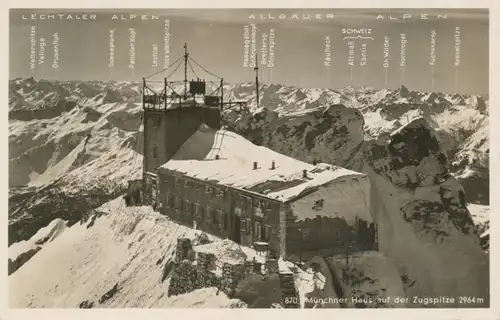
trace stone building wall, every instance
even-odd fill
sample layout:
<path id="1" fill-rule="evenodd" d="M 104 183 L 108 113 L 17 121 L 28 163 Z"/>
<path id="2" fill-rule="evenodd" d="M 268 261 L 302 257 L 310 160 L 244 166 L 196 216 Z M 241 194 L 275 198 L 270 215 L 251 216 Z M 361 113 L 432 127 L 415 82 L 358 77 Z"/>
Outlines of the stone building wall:
<path id="1" fill-rule="evenodd" d="M 171 278 L 168 293 L 169 296 L 187 293 L 202 288 L 215 287 L 219 289 L 230 297 L 232 297 L 239 282 L 244 278 L 246 274 L 255 272 L 255 269 L 245 267 L 245 264 L 238 264 L 234 265 L 226 263 L 218 264 L 213 254 L 209 254 L 198 252 L 196 260 L 191 259 L 189 252 L 193 249 L 190 240 L 185 238 L 179 238 L 176 250 L 175 259 L 175 268 Z"/>
<path id="2" fill-rule="evenodd" d="M 144 114 L 144 162 L 143 167 L 146 172 L 152 172 L 172 158 L 185 141 L 190 138 L 203 123 L 216 130 L 220 130 L 220 112 L 218 109 L 197 107 L 184 107 L 179 109 L 167 110 L 146 110 Z"/>
<path id="3" fill-rule="evenodd" d="M 244 287 L 258 287 L 263 285 L 265 281 L 271 282 L 276 282 L 276 289 L 281 293 L 279 294 L 281 305 L 285 308 L 299 308 L 300 304 L 298 292 L 295 286 L 295 276 L 291 271 L 286 272 L 280 271 L 277 259 L 268 259 L 264 266 L 256 261 L 249 261 L 239 264 L 218 263 L 215 256 L 210 253 L 197 252 L 195 259 L 192 254 L 197 247 L 193 248 L 190 240 L 186 238 L 179 238 L 176 250 L 175 259 L 175 268 L 170 281 L 168 292 L 168 296 L 184 294 L 203 288 L 214 287 L 225 293 L 228 297 L 232 298 L 236 296 L 244 297 L 246 292 L 241 292 L 241 284 Z M 262 271 L 262 267 L 265 267 L 265 272 Z"/>
<path id="4" fill-rule="evenodd" d="M 160 212 L 170 217 L 175 221 L 192 228 L 196 223 L 196 228 L 221 238 L 228 238 L 235 242 L 245 246 L 252 246 L 254 242 L 269 242 L 271 250 L 279 252 L 280 248 L 280 203 L 255 194 L 219 185 L 210 181 L 204 181 L 188 177 L 166 169 L 162 168 L 158 170 L 159 182 L 159 192 Z"/>

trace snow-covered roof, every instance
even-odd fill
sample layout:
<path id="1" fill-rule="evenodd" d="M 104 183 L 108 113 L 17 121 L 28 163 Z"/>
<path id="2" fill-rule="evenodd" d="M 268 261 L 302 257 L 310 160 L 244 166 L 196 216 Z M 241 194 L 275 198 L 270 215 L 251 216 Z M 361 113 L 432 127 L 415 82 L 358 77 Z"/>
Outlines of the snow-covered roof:
<path id="1" fill-rule="evenodd" d="M 316 165 L 312 165 L 281 154 L 264 147 L 255 145 L 238 134 L 225 130 L 213 130 L 203 124 L 183 145 L 170 161 L 161 166 L 160 170 L 165 169 L 183 174 L 187 176 L 201 180 L 211 181 L 221 185 L 256 193 L 283 202 L 289 201 L 315 188 L 333 181 L 341 177 L 355 177 L 364 176 L 364 174 L 345 169 L 337 166 L 321 163 Z M 254 162 L 257 162 L 257 169 L 254 169 Z M 305 169 L 306 177 L 302 176 Z M 273 161 L 275 168 L 271 169 Z"/>

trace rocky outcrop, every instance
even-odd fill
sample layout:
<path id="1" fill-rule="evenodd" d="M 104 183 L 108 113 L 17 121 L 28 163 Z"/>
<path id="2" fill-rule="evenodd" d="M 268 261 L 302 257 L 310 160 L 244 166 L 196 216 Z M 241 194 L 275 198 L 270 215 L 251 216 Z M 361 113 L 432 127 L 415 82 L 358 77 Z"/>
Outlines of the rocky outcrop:
<path id="1" fill-rule="evenodd" d="M 203 288 L 208 288 L 212 287 L 221 288 L 222 284 L 222 279 L 214 274 L 215 273 L 208 272 L 201 267 L 197 267 L 188 261 L 183 261 L 175 267 L 170 283 L 168 291 L 168 296 L 184 294 Z"/>
<path id="2" fill-rule="evenodd" d="M 114 191 L 112 186 L 95 186 L 95 189 L 89 190 L 87 194 L 74 194 L 62 191 L 55 183 L 53 186 L 42 189 L 30 189 L 13 193 L 9 197 L 9 211 L 8 242 L 9 246 L 16 242 L 30 239 L 41 228 L 46 226 L 55 219 L 59 218 L 68 221 L 68 227 L 80 221 L 89 212 L 123 193 L 124 189 L 120 186 L 115 186 Z"/>
<path id="3" fill-rule="evenodd" d="M 35 248 L 30 250 L 22 253 L 13 261 L 10 259 L 8 259 L 8 275 L 10 275 L 15 272 L 21 267 L 42 249 L 41 247 L 37 247 Z"/>
<path id="4" fill-rule="evenodd" d="M 67 100 L 63 99 L 65 100 L 60 100 L 45 102 L 41 105 L 36 107 L 22 102 L 17 101 L 16 103 L 18 107 L 10 110 L 9 113 L 9 120 L 17 120 L 26 121 L 35 120 L 50 119 L 55 118 L 66 112 L 73 110 L 77 106 L 77 102 L 72 100 Z"/>

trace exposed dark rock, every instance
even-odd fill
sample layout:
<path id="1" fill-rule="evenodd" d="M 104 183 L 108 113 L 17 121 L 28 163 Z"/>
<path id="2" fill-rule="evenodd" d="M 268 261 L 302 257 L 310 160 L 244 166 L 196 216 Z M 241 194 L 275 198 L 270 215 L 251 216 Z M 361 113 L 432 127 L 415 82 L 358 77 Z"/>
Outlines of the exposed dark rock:
<path id="1" fill-rule="evenodd" d="M 103 295 L 101 297 L 99 300 L 99 304 L 103 304 L 104 303 L 113 297 L 118 291 L 119 287 L 117 282 L 113 287 L 112 289 L 111 289 Z"/>
<path id="2" fill-rule="evenodd" d="M 84 301 L 79 304 L 79 308 L 85 309 L 89 309 L 94 307 L 94 302 L 92 301 L 86 300 Z"/>
<path id="3" fill-rule="evenodd" d="M 37 247 L 34 249 L 32 249 L 26 252 L 21 253 L 16 259 L 17 260 L 13 261 L 10 259 L 8 259 L 8 275 L 9 275 L 15 272 L 27 262 L 36 254 L 41 250 L 41 247 Z"/>
<path id="4" fill-rule="evenodd" d="M 80 194 L 69 194 L 59 190 L 57 185 L 40 190 L 32 190 L 20 195 L 13 195 L 9 197 L 9 238 L 8 240 L 9 246 L 13 243 L 29 239 L 41 228 L 47 225 L 56 218 L 60 218 L 67 221 L 69 227 L 78 222 L 84 217 L 86 213 L 119 196 L 124 191 L 122 186 L 107 189 L 101 186 L 96 185 L 94 189 L 88 191 L 88 195 Z M 100 215 L 96 212 L 96 218 Z"/>

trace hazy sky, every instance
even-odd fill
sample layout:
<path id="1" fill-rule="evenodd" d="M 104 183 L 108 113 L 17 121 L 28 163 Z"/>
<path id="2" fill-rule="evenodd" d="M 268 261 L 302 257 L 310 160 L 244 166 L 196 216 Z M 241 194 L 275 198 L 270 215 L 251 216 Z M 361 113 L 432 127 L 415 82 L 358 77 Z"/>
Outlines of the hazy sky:
<path id="1" fill-rule="evenodd" d="M 23 77 L 68 80 L 138 80 L 163 68 L 165 61 L 165 19 L 169 20 L 169 62 L 173 62 L 183 54 L 183 43 L 187 42 L 191 57 L 211 72 L 224 78 L 226 82 L 253 81 L 254 73 L 252 67 L 244 67 L 244 28 L 247 24 L 250 44 L 248 55 L 252 52 L 252 23 L 256 26 L 255 47 L 262 63 L 265 55 L 260 53 L 263 47 L 262 33 L 267 33 L 267 43 L 270 44 L 271 29 L 274 29 L 274 68 L 260 63 L 260 77 L 262 82 L 309 87 L 336 87 L 365 85 L 393 88 L 403 84 L 416 90 L 473 93 L 488 93 L 488 10 L 448 9 L 444 10 L 430 9 L 382 9 L 378 10 L 356 9 L 275 9 L 246 9 L 106 10 L 59 10 L 23 9 L 10 11 L 10 78 Z M 357 29 L 361 36 L 370 38 L 345 39 L 342 29 Z M 208 80 L 217 80 L 194 64 L 195 74 Z M 401 34 L 405 35 L 404 57 L 405 66 L 401 67 L 402 53 Z M 172 78 L 182 80 L 184 71 L 182 65 Z M 131 31 L 134 39 L 135 54 L 131 54 Z M 114 54 L 110 53 L 110 38 L 113 38 Z M 172 68 L 156 77 L 160 79 L 170 73 Z M 157 67 L 152 64 L 155 51 L 157 56 Z M 349 65 L 350 51 L 353 56 L 353 66 Z M 188 78 L 195 78 L 189 67 Z M 330 66 L 325 66 L 329 53 Z"/>

